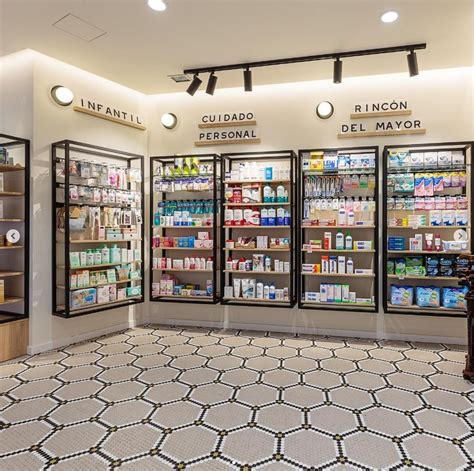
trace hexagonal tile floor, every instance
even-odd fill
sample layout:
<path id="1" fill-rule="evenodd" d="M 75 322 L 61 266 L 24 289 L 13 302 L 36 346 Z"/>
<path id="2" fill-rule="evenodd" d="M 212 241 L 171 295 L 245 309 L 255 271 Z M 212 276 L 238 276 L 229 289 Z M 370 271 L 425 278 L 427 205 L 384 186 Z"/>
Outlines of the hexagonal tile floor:
<path id="1" fill-rule="evenodd" d="M 391 469 L 474 469 L 473 399 L 474 389 L 461 375 L 465 354 L 463 347 L 306 336 L 293 337 L 280 334 L 150 326 L 143 326 L 55 351 L 0 364 L 0 469 L 19 470 L 56 469 L 72 470 L 93 469 L 159 470 L 174 469 L 212 470 Z"/>

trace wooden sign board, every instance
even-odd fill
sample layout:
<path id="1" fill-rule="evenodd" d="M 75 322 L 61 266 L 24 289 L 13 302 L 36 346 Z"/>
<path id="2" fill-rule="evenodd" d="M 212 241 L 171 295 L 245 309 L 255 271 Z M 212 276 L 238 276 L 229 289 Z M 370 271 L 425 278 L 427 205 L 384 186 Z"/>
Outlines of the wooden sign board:
<path id="1" fill-rule="evenodd" d="M 384 136 L 406 135 L 423 134 L 427 133 L 425 128 L 419 128 L 417 129 L 406 129 L 398 130 L 376 131 L 363 131 L 355 132 L 339 133 L 337 137 L 342 139 L 343 138 L 373 137 Z"/>

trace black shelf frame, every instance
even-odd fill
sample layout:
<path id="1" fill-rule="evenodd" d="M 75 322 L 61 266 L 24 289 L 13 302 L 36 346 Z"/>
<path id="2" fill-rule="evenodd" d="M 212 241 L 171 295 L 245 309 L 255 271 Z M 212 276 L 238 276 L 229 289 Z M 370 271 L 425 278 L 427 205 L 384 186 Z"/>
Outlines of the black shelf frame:
<path id="1" fill-rule="evenodd" d="M 221 172 L 221 194 L 225 195 L 225 188 L 226 184 L 225 177 L 226 172 L 231 170 L 232 163 L 236 162 L 255 161 L 289 161 L 290 165 L 290 180 L 288 184 L 291 220 L 291 226 L 289 229 L 290 245 L 289 252 L 290 272 L 287 276 L 289 283 L 289 302 L 281 301 L 261 302 L 250 300 L 230 300 L 224 298 L 224 288 L 227 275 L 231 280 L 233 275 L 241 273 L 222 273 L 221 280 L 221 293 L 222 295 L 221 304 L 226 305 L 232 305 L 248 307 L 283 308 L 289 309 L 294 307 L 296 303 L 295 257 L 296 213 L 297 202 L 295 201 L 296 189 L 297 161 L 297 154 L 292 150 L 283 150 L 279 151 L 264 151 L 233 153 L 225 153 L 221 155 L 222 159 Z M 225 245 L 226 237 L 226 230 L 232 231 L 234 228 L 225 228 L 223 220 L 221 230 L 221 262 L 224 267 L 227 253 Z M 259 272 L 242 272 L 242 275 L 253 275 L 258 278 Z M 225 200 L 222 196 L 221 211 L 222 216 L 225 210 Z M 239 249 L 231 249 L 230 252 L 239 252 Z M 262 249 L 255 248 L 254 252 L 258 253 Z M 240 230 L 238 225 L 237 230 L 244 232 L 245 226 Z M 273 183 L 270 180 L 264 183 Z M 278 203 L 274 203 L 273 206 L 278 206 Z M 252 184 L 252 179 L 247 182 Z M 273 182 L 278 184 L 278 179 Z M 261 228 L 265 231 L 265 225 Z"/>
<path id="2" fill-rule="evenodd" d="M 379 225 L 379 150 L 379 146 L 358 146 L 354 147 L 322 148 L 304 149 L 298 150 L 298 163 L 297 194 L 298 195 L 297 240 L 296 250 L 297 256 L 297 268 L 298 308 L 325 311 L 341 311 L 354 312 L 377 313 L 379 308 L 379 233 L 378 229 Z M 373 266 L 374 276 L 373 280 L 374 286 L 374 305 L 362 306 L 355 306 L 348 304 L 341 303 L 313 304 L 303 301 L 302 297 L 305 290 L 305 276 L 302 275 L 302 265 L 304 262 L 306 252 L 301 251 L 305 240 L 304 234 L 305 228 L 302 227 L 304 199 L 303 188 L 304 174 L 302 166 L 303 155 L 312 152 L 345 152 L 353 154 L 362 154 L 373 153 L 375 156 L 375 168 L 373 174 L 375 174 L 374 200 L 376 206 L 374 216 L 374 226 L 373 233 L 374 241 Z M 370 174 L 367 172 L 349 171 L 342 172 L 334 171 L 317 173 L 322 176 L 326 175 L 330 176 L 351 174 Z M 321 256 L 325 253 L 321 251 Z M 327 229 L 332 228 L 328 225 Z M 324 225 L 321 229 L 325 229 Z"/>
<path id="3" fill-rule="evenodd" d="M 468 168 L 467 159 L 468 150 L 470 153 L 470 184 L 471 194 L 474 189 L 474 175 L 472 168 L 474 156 L 473 155 L 474 142 L 470 141 L 449 142 L 423 143 L 396 145 L 385 145 L 383 151 L 383 206 L 382 210 L 383 218 L 383 258 L 382 256 L 384 270 L 382 291 L 383 295 L 383 304 L 384 312 L 388 314 L 435 317 L 466 318 L 467 312 L 453 310 L 449 313 L 440 309 L 436 312 L 436 308 L 417 311 L 416 307 L 412 310 L 403 308 L 399 309 L 389 307 L 388 285 L 389 281 L 385 268 L 389 257 L 388 250 L 388 212 L 386 203 L 388 195 L 387 187 L 388 171 L 388 154 L 391 149 L 415 149 L 420 151 L 424 149 L 429 152 L 448 151 L 463 151 L 466 169 Z M 470 202 L 469 219 L 468 224 L 472 226 L 474 213 L 473 202 Z M 424 172 L 424 168 L 415 169 L 411 167 L 406 173 Z M 471 237 L 469 243 L 469 249 L 472 254 L 474 245 Z M 394 257 L 397 255 L 391 252 L 390 256 Z M 437 171 L 433 168 L 426 171 Z M 402 251 L 399 255 L 403 255 Z"/>
<path id="4" fill-rule="evenodd" d="M 19 314 L 4 308 L 10 304 L 4 304 L 0 305 L 0 315 L 11 316 L 0 320 L 0 324 L 3 324 L 15 321 L 29 318 L 30 314 L 30 305 L 31 301 L 30 296 L 30 214 L 31 210 L 30 205 L 30 196 L 31 152 L 30 140 L 6 134 L 0 133 L 0 147 L 11 148 L 24 147 L 24 169 L 18 170 L 23 172 L 24 187 L 23 204 L 23 224 L 23 241 L 23 281 L 23 313 Z M 16 306 L 16 303 L 10 306 Z"/>
<path id="5" fill-rule="evenodd" d="M 141 155 L 67 139 L 52 144 L 52 163 L 51 174 L 52 186 L 51 190 L 52 194 L 52 308 L 54 316 L 68 319 L 143 303 L 145 295 L 145 279 L 144 275 L 145 259 L 145 207 L 144 156 Z M 129 169 L 133 161 L 140 161 L 141 181 L 140 185 L 142 218 L 141 231 L 141 284 L 141 294 L 139 298 L 119 300 L 111 304 L 98 304 L 76 310 L 70 309 L 70 276 L 72 270 L 70 266 L 70 235 L 69 212 L 70 206 L 85 206 L 94 205 L 94 203 L 82 202 L 71 202 L 69 197 L 70 177 L 68 169 L 71 158 L 71 152 L 77 152 L 78 154 L 91 156 L 91 158 L 107 158 L 124 162 Z M 57 240 L 57 211 L 58 207 L 64 207 L 65 220 L 64 237 L 64 242 Z M 64 270 L 64 309 L 59 308 L 57 302 L 57 290 L 62 289 L 57 284 L 57 270 Z M 57 243 L 64 244 L 64 268 L 58 268 L 57 263 Z M 57 182 L 57 166 L 58 162 L 64 162 L 64 182 Z M 60 187 L 64 188 L 64 202 L 57 201 L 57 190 Z M 87 160 L 92 163 L 103 164 L 103 161 Z M 65 157 L 59 157 L 57 152 L 63 152 Z M 116 242 L 131 242 L 125 240 Z M 102 206 L 111 206 L 107 203 Z M 73 159 L 77 160 L 85 160 L 87 159 Z M 128 189 L 122 191 L 132 191 Z M 81 268 L 88 269 L 87 266 Z"/>
<path id="6" fill-rule="evenodd" d="M 213 208 L 213 222 L 212 233 L 214 242 L 212 251 L 213 261 L 212 279 L 213 283 L 213 292 L 212 299 L 199 299 L 196 297 L 175 297 L 171 296 L 155 297 L 153 295 L 152 286 L 154 282 L 154 272 L 152 263 L 150 263 L 149 278 L 149 298 L 150 302 L 163 302 L 197 304 L 217 304 L 220 300 L 220 294 L 218 290 L 220 286 L 220 273 L 218 240 L 218 230 L 220 206 L 220 170 L 218 172 L 217 167 L 222 165 L 221 158 L 219 154 L 194 154 L 180 155 L 156 156 L 150 157 L 150 206 L 149 210 L 150 226 L 150 262 L 154 257 L 155 250 L 153 247 L 154 227 L 154 214 L 155 204 L 154 195 L 155 163 L 159 163 L 163 166 L 173 164 L 176 158 L 181 157 L 197 157 L 203 163 L 212 163 L 213 167 L 213 173 L 202 177 L 213 177 L 213 189 L 209 191 L 196 192 L 203 194 L 210 193 L 214 201 Z M 175 230 L 180 228 L 162 228 L 161 236 L 166 236 L 167 229 Z M 162 200 L 166 202 L 166 196 L 167 192 L 158 192 L 162 194 Z M 196 231 L 210 229 L 205 227 L 196 227 Z M 166 256 L 166 248 L 161 249 L 162 256 Z M 194 273 L 201 273 L 198 270 Z"/>

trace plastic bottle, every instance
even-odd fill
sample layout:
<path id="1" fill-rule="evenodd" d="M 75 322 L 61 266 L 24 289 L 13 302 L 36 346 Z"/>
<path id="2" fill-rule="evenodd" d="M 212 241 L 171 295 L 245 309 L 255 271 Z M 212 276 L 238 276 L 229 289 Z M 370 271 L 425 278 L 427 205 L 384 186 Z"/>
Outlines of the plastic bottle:
<path id="1" fill-rule="evenodd" d="M 265 271 L 271 271 L 271 257 L 267 255 L 264 259 L 264 263 Z"/>
<path id="2" fill-rule="evenodd" d="M 98 249 L 97 248 L 94 252 L 94 264 L 96 265 L 98 265 L 102 264 L 102 255 L 100 250 Z"/>
<path id="3" fill-rule="evenodd" d="M 272 190 L 271 186 L 267 185 L 265 185 L 263 191 L 263 201 L 264 203 L 268 203 L 272 202 Z"/>
<path id="4" fill-rule="evenodd" d="M 354 266 L 353 261 L 351 257 L 348 257 L 346 268 L 346 273 L 349 274 L 353 274 L 354 272 Z"/>
<path id="5" fill-rule="evenodd" d="M 347 225 L 350 226 L 354 226 L 355 224 L 355 216 L 354 211 L 350 210 L 347 214 Z"/>
<path id="6" fill-rule="evenodd" d="M 289 210 L 286 210 L 285 212 L 284 221 L 284 225 L 286 226 L 290 226 L 291 224 L 291 214 Z"/>
<path id="7" fill-rule="evenodd" d="M 269 208 L 268 211 L 268 226 L 275 226 L 276 224 L 276 212 L 275 208 Z"/>
<path id="8" fill-rule="evenodd" d="M 230 270 L 231 272 L 232 268 L 232 257 L 229 256 L 227 259 L 226 264 L 226 270 Z"/>
<path id="9" fill-rule="evenodd" d="M 268 226 L 268 211 L 266 208 L 262 208 L 261 213 L 261 226 Z"/>
<path id="10" fill-rule="evenodd" d="M 338 225 L 341 226 L 345 226 L 346 224 L 346 212 L 345 208 L 340 208 L 338 212 Z"/>
<path id="11" fill-rule="evenodd" d="M 277 209 L 277 214 L 276 225 L 279 226 L 283 226 L 285 223 L 285 212 L 284 208 L 281 208 L 281 207 Z"/>
<path id="12" fill-rule="evenodd" d="M 95 259 L 93 251 L 91 249 L 87 249 L 86 252 L 86 261 L 85 265 L 89 266 L 90 265 L 94 265 L 95 263 Z M 82 266 L 82 263 L 81 264 Z"/>
<path id="13" fill-rule="evenodd" d="M 270 289 L 268 285 L 265 285 L 264 288 L 264 299 L 270 299 Z"/>
<path id="14" fill-rule="evenodd" d="M 353 239 L 349 232 L 348 232 L 345 239 L 345 249 L 348 250 L 353 250 Z"/>
<path id="15" fill-rule="evenodd" d="M 102 264 L 109 264 L 110 262 L 110 252 L 109 248 L 105 245 L 104 245 L 101 250 L 102 262 Z"/>
<path id="16" fill-rule="evenodd" d="M 279 185 L 277 186 L 276 195 L 276 201 L 279 202 L 285 202 L 285 188 L 283 185 Z"/>
<path id="17" fill-rule="evenodd" d="M 340 231 L 338 231 L 336 235 L 336 250 L 343 250 L 344 248 L 344 234 Z"/>
<path id="18" fill-rule="evenodd" d="M 121 261 L 121 252 L 119 247 L 115 244 L 114 244 L 110 251 L 110 262 L 113 263 L 120 263 Z M 125 263 L 125 260 L 122 261 Z"/>
<path id="19" fill-rule="evenodd" d="M 259 299 L 263 299 L 264 297 L 264 288 L 263 283 L 259 282 L 256 286 L 256 298 Z"/>
<path id="20" fill-rule="evenodd" d="M 270 300 L 274 300 L 276 295 L 275 291 L 276 289 L 273 283 L 272 283 L 269 288 L 269 298 Z"/>

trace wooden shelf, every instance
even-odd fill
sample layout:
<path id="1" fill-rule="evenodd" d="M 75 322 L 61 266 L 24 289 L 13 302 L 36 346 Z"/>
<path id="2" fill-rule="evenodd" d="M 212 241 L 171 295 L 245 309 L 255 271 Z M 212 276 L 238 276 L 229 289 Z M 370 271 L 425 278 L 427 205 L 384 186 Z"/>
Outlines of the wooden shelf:
<path id="1" fill-rule="evenodd" d="M 259 206 L 288 206 L 292 203 L 288 202 L 276 202 L 272 203 L 224 203 L 224 205 L 222 206 L 229 207 L 238 207 Z"/>
<path id="2" fill-rule="evenodd" d="M 2 218 L 1 217 L 0 222 L 24 222 L 24 220 L 23 219 L 9 218 Z"/>
<path id="3" fill-rule="evenodd" d="M 428 255 L 456 255 L 465 254 L 469 256 L 470 252 L 464 251 L 420 251 L 400 250 L 402 251 L 394 250 L 388 250 L 387 253 L 392 254 L 407 254 Z"/>
<path id="4" fill-rule="evenodd" d="M 135 239 L 107 240 L 94 240 L 90 239 L 92 240 L 70 240 L 70 244 L 75 244 L 96 243 L 102 243 L 106 244 L 113 243 L 124 243 L 140 241 L 143 239 Z M 66 243 L 64 242 L 58 241 L 58 243 Z"/>
<path id="5" fill-rule="evenodd" d="M 152 295 L 153 300 L 154 299 L 165 298 L 169 298 L 188 299 L 194 299 L 192 300 L 199 299 L 211 300 L 214 298 L 211 296 L 206 296 L 178 295 Z"/>
<path id="6" fill-rule="evenodd" d="M 196 251 L 213 251 L 213 248 L 199 248 L 179 247 L 163 247 L 159 246 L 161 247 L 154 247 L 153 250 L 177 250 Z"/>
<path id="7" fill-rule="evenodd" d="M 21 297 L 5 296 L 5 298 L 4 302 L 0 302 L 0 305 L 12 304 L 17 303 L 24 301 L 24 298 Z"/>
<path id="8" fill-rule="evenodd" d="M 301 227 L 304 229 L 325 229 L 323 230 L 332 229 L 351 229 L 349 230 L 358 229 L 375 229 L 375 225 L 364 225 L 344 226 L 328 226 L 308 225 L 302 225 Z"/>
<path id="9" fill-rule="evenodd" d="M 232 226 L 226 225 L 224 225 L 223 228 L 228 229 L 255 229 L 259 230 L 276 229 L 289 229 L 292 227 L 287 225 L 275 226 L 244 226 L 246 225 L 241 226 L 235 225 L 237 226 L 230 225 Z"/>
<path id="10" fill-rule="evenodd" d="M 0 269 L 0 278 L 10 277 L 21 276 L 23 275 L 23 272 L 19 271 L 1 271 Z"/>
<path id="11" fill-rule="evenodd" d="M 25 169 L 25 167 L 21 166 L 4 164 L 0 164 L 0 173 L 3 172 L 7 172 L 24 171 Z"/>
<path id="12" fill-rule="evenodd" d="M 22 196 L 26 195 L 22 192 L 18 192 L 2 191 L 4 192 L 0 192 L 0 197 L 9 197 Z"/>
<path id="13" fill-rule="evenodd" d="M 251 303 L 272 304 L 290 304 L 290 301 L 280 300 L 274 300 L 266 299 L 254 298 L 228 297 L 224 297 L 223 300 L 228 301 L 236 301 L 244 303 Z"/>
<path id="14" fill-rule="evenodd" d="M 138 299 L 142 299 L 142 296 L 135 296 L 133 297 L 129 297 L 125 299 L 103 303 L 97 303 L 90 305 L 78 308 L 70 309 L 70 312 L 77 312 L 84 311 L 92 309 L 99 307 L 110 305 L 117 305 L 117 307 L 120 307 L 121 303 L 123 305 L 129 304 L 129 301 L 138 300 Z M 65 306 L 63 305 L 59 305 L 57 309 L 65 311 Z"/>
<path id="15" fill-rule="evenodd" d="M 193 269 L 195 270 L 187 269 L 173 269 L 161 268 L 163 269 L 157 268 L 153 268 L 152 271 L 157 271 L 176 272 L 196 273 L 213 273 L 213 270 L 199 270 Z"/>
<path id="16" fill-rule="evenodd" d="M 112 267 L 130 264 L 135 263 L 140 263 L 143 261 L 141 260 L 136 260 L 132 262 L 127 262 L 111 263 L 105 264 L 91 265 L 79 267 L 70 267 L 70 270 L 85 270 L 93 268 L 103 268 Z M 57 269 L 64 269 L 67 268 L 63 265 L 59 265 L 58 264 Z"/>
<path id="17" fill-rule="evenodd" d="M 289 248 L 281 248 L 283 249 L 277 248 L 226 248 L 223 250 L 228 251 L 248 251 L 257 253 L 262 252 L 289 252 L 292 250 Z"/>
<path id="18" fill-rule="evenodd" d="M 451 277 L 439 276 L 421 276 L 399 275 L 392 275 L 394 274 L 386 276 L 390 279 L 396 279 L 401 281 L 406 280 L 421 280 L 442 281 L 452 281 L 459 282 L 459 278 L 455 277 L 456 276 Z"/>
<path id="19" fill-rule="evenodd" d="M 470 226 L 469 225 L 443 226 L 423 225 L 425 226 L 419 225 L 421 226 L 387 226 L 388 229 L 403 229 L 408 230 L 429 229 L 451 229 L 453 230 L 463 228 L 470 228 Z"/>
<path id="20" fill-rule="evenodd" d="M 290 275 L 290 272 L 286 272 L 268 271 L 254 271 L 234 270 L 226 270 L 222 271 L 225 273 L 240 274 L 249 274 L 257 276 L 264 275 L 286 275 L 286 276 Z"/>
<path id="21" fill-rule="evenodd" d="M 388 303 L 388 307 L 392 309 L 400 310 L 405 311 L 421 311 L 442 312 L 465 313 L 466 313 L 466 309 L 457 309 L 441 307 L 435 307 L 437 308 L 429 307 L 422 307 L 415 305 L 408 306 L 404 306 L 394 305 L 390 303 Z"/>
<path id="22" fill-rule="evenodd" d="M 341 250 L 335 249 L 325 250 L 317 249 L 311 250 L 305 249 L 301 251 L 303 252 L 310 253 L 360 253 L 364 254 L 365 253 L 375 253 L 375 250 Z"/>
<path id="23" fill-rule="evenodd" d="M 325 273 L 318 273 L 302 272 L 301 275 L 304 276 L 328 277 L 345 277 L 366 278 L 374 278 L 376 274 L 341 274 L 329 273 L 331 274 Z"/>
<path id="24" fill-rule="evenodd" d="M 128 283 L 142 280 L 142 278 L 138 278 L 134 279 L 131 279 L 123 280 L 107 283 L 95 284 L 91 285 L 72 288 L 69 288 L 69 291 L 77 291 L 77 290 L 93 288 L 106 286 L 111 285 L 125 284 Z M 58 285 L 57 288 L 63 290 L 67 290 L 66 286 L 62 285 Z"/>
<path id="25" fill-rule="evenodd" d="M 212 226 L 158 226 L 154 225 L 153 227 L 154 229 L 158 229 L 162 228 L 163 229 L 211 229 L 214 227 Z"/>
<path id="26" fill-rule="evenodd" d="M 342 303 L 337 303 L 333 302 L 333 303 L 326 302 L 326 303 L 322 302 L 310 301 L 302 301 L 303 304 L 320 305 L 318 306 L 331 307 L 339 308 L 352 307 L 361 307 L 374 308 L 376 304 L 372 303 L 350 303 L 346 302 Z"/>
<path id="27" fill-rule="evenodd" d="M 25 246 L 21 246 L 15 245 L 17 246 L 0 246 L 0 250 L 6 250 L 19 249 L 23 249 L 24 247 Z"/>
<path id="28" fill-rule="evenodd" d="M 225 180 L 224 183 L 227 184 L 243 184 L 262 183 L 266 183 L 270 184 L 275 183 L 291 183 L 291 180 L 283 179 L 280 179 L 276 180 Z"/>

